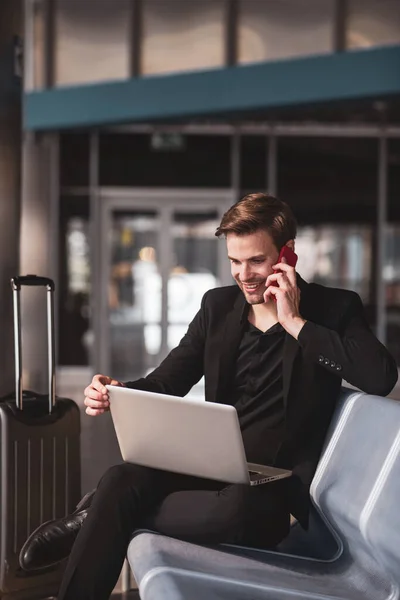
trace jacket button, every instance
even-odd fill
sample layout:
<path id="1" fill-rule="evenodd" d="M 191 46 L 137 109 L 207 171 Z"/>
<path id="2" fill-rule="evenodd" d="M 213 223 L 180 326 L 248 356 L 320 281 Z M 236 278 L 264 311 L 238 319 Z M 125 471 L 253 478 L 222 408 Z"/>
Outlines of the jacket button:
<path id="1" fill-rule="evenodd" d="M 321 355 L 320 354 L 318 359 L 321 364 L 324 360 L 324 356 Z"/>
<path id="2" fill-rule="evenodd" d="M 342 366 L 339 364 L 336 365 L 336 370 L 339 371 L 341 371 L 342 370 Z"/>
<path id="3" fill-rule="evenodd" d="M 331 361 L 330 366 L 333 368 L 335 368 L 336 364 L 335 361 Z"/>
<path id="4" fill-rule="evenodd" d="M 329 365 L 330 364 L 330 360 L 327 358 L 325 358 L 324 363 L 325 365 Z"/>

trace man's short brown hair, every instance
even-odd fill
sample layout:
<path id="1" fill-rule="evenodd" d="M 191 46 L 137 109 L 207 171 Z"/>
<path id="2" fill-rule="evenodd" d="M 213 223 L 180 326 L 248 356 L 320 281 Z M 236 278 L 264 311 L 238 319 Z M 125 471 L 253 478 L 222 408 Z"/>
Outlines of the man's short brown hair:
<path id="1" fill-rule="evenodd" d="M 231 233 L 238 235 L 244 235 L 254 233 L 260 230 L 265 230 L 270 234 L 277 249 L 280 250 L 290 239 L 295 239 L 297 231 L 297 227 L 296 220 L 291 209 L 286 203 L 267 193 L 253 193 L 245 196 L 231 207 L 228 210 L 223 216 L 220 224 L 215 233 L 217 237 Z"/>

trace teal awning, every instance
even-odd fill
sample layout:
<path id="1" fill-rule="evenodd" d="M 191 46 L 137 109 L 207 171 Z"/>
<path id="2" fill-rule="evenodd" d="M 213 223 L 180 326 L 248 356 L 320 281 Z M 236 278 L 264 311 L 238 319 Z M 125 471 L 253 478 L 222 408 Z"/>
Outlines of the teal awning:
<path id="1" fill-rule="evenodd" d="M 24 98 L 24 127 L 29 130 L 47 130 L 181 119 L 192 119 L 202 117 L 257 112 L 272 108 L 368 98 L 377 98 L 400 94 L 400 45 L 367 50 L 343 52 L 329 55 L 300 58 L 198 72 L 135 78 L 124 81 L 56 88 L 50 90 L 27 93 Z"/>

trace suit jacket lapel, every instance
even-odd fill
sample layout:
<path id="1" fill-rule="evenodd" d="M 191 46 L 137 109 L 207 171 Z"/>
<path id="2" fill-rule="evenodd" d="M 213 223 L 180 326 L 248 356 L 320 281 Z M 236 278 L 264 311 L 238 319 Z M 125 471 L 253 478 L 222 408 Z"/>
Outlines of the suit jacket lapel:
<path id="1" fill-rule="evenodd" d="M 285 410 L 287 408 L 289 399 L 290 387 L 292 380 L 292 375 L 294 363 L 300 349 L 300 347 L 296 339 L 289 334 L 286 334 L 283 353 L 283 393 Z M 308 300 L 307 295 L 308 289 L 308 285 L 297 273 L 297 284 L 301 291 L 300 308 L 300 313 L 303 318 L 307 320 L 308 310 Z"/>
<path id="2" fill-rule="evenodd" d="M 283 356 L 283 363 L 282 367 L 283 371 L 283 396 L 285 409 L 287 408 L 290 385 L 291 384 L 293 367 L 295 359 L 299 350 L 299 346 L 295 338 L 293 338 L 290 334 L 286 334 L 284 345 Z"/>
<path id="3" fill-rule="evenodd" d="M 247 316 L 249 308 L 242 293 L 239 293 L 230 312 L 227 316 L 222 334 L 222 338 L 220 346 L 217 392 L 218 400 L 223 402 L 224 395 L 231 381 L 238 349 L 247 321 Z"/>

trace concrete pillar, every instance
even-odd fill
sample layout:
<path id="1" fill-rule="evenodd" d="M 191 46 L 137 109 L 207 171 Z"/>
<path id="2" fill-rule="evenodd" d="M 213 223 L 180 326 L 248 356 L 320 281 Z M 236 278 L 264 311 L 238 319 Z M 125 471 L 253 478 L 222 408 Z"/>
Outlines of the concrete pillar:
<path id="1" fill-rule="evenodd" d="M 0 358 L 2 394 L 14 390 L 14 367 L 12 301 L 10 278 L 18 273 L 19 225 L 20 205 L 21 127 L 21 91 L 22 81 L 15 70 L 15 36 L 22 37 L 23 25 L 22 3 L 18 0 L 1 0 L 0 5 L 0 222 L 1 226 L 0 245 L 0 329 L 1 333 Z"/>
<path id="2" fill-rule="evenodd" d="M 33 274 L 50 277 L 56 280 L 57 260 L 55 213 L 57 209 L 57 191 L 53 188 L 58 179 L 57 168 L 57 140 L 54 134 L 41 135 L 29 133 L 24 134 L 22 150 L 22 188 L 21 211 L 20 274 Z M 40 392 L 47 392 L 47 349 L 46 294 L 44 289 L 24 288 L 21 304 L 22 310 L 23 344 L 23 367 L 24 387 Z"/>

